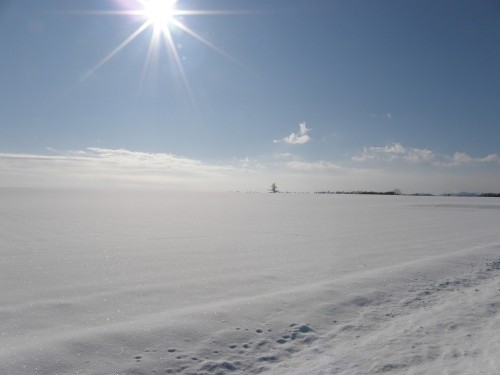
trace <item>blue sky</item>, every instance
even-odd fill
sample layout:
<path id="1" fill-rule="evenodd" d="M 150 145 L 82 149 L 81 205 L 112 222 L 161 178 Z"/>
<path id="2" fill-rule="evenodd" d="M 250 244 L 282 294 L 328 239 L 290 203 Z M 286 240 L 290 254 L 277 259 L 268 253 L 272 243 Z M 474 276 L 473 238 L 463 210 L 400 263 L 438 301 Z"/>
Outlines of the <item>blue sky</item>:
<path id="1" fill-rule="evenodd" d="M 12 1 L 0 1 L 0 186 L 81 186 L 144 187 L 198 190 L 266 190 L 274 180 L 282 190 L 299 191 L 368 189 L 387 190 L 398 188 L 406 192 L 500 191 L 500 6 L 497 1 L 325 0 L 179 0 L 174 4 L 178 14 L 167 25 L 176 52 L 161 39 L 152 42 L 155 28 L 151 25 L 117 52 L 116 48 L 148 20 L 141 15 L 108 13 L 144 9 L 138 0 L 34 0 Z M 203 14 L 180 14 L 183 9 Z"/>

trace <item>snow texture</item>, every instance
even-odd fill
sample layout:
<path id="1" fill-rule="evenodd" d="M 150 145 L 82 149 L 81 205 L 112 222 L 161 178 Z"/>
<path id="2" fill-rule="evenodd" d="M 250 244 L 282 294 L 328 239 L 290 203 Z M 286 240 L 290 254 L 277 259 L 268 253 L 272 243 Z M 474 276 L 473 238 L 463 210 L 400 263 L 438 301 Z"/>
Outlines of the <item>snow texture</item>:
<path id="1" fill-rule="evenodd" d="M 320 374 L 500 374 L 500 312 L 500 200 L 485 198 L 209 193 L 0 189 L 0 374 L 18 375 L 41 374 Z"/>

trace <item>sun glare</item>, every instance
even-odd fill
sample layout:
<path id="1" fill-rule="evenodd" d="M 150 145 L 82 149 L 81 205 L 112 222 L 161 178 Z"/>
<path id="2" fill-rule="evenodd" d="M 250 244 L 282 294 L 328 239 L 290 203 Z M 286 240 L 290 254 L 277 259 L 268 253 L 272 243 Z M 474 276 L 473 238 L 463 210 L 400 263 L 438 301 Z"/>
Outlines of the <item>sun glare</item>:
<path id="1" fill-rule="evenodd" d="M 79 83 L 90 77 L 148 29 L 153 29 L 146 56 L 140 83 L 140 87 L 150 64 L 158 54 L 159 50 L 162 45 L 166 47 L 173 63 L 177 67 L 177 71 L 183 82 L 193 104 L 196 104 L 185 72 L 182 63 L 183 58 L 178 51 L 172 32 L 173 29 L 178 29 L 219 54 L 240 65 L 243 65 L 224 51 L 200 35 L 183 23 L 179 17 L 188 16 L 229 14 L 233 13 L 226 11 L 209 11 L 194 9 L 189 10 L 176 8 L 177 0 L 127 0 L 125 9 L 98 11 L 80 11 L 76 14 L 93 14 L 127 16 L 140 20 L 139 26 L 118 45 L 106 55 L 91 69 L 81 78 Z"/>
<path id="2" fill-rule="evenodd" d="M 163 29 L 169 25 L 172 20 L 174 15 L 174 11 L 176 0 L 145 0 L 143 3 L 144 9 L 144 13 L 149 23 L 157 29 Z"/>

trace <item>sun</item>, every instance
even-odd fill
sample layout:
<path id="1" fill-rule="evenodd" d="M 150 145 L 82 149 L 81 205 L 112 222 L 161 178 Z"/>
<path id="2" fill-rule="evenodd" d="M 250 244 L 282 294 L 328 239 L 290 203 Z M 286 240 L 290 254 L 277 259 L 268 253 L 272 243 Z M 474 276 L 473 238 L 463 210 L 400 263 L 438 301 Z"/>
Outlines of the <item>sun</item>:
<path id="1" fill-rule="evenodd" d="M 75 14 L 83 14 L 117 16 L 125 16 L 138 22 L 138 27 L 133 31 L 119 44 L 106 55 L 78 81 L 81 83 L 92 76 L 131 43 L 148 30 L 153 30 L 146 53 L 143 71 L 140 77 L 140 85 L 141 87 L 149 65 L 158 55 L 159 51 L 162 46 L 166 47 L 171 61 L 177 69 L 177 73 L 182 80 L 189 96 L 194 105 L 195 100 L 182 64 L 183 59 L 178 50 L 174 38 L 173 30 L 176 29 L 190 36 L 202 44 L 230 60 L 245 68 L 240 62 L 184 24 L 182 20 L 185 16 L 238 14 L 242 12 L 220 11 L 193 9 L 189 10 L 176 8 L 178 0 L 113 0 L 120 5 L 119 9 L 99 11 L 76 11 Z"/>
<path id="2" fill-rule="evenodd" d="M 142 3 L 144 8 L 143 11 L 148 23 L 158 30 L 161 30 L 167 27 L 172 21 L 175 14 L 175 4 L 177 0 L 143 0 Z"/>

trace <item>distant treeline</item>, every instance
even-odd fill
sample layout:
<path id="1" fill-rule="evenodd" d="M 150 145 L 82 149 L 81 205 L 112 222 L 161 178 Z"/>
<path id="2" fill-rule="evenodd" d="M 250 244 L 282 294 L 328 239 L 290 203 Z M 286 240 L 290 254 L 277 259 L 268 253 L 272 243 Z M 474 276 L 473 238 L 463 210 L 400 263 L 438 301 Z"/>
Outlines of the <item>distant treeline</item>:
<path id="1" fill-rule="evenodd" d="M 401 191 L 398 189 L 394 189 L 396 190 L 384 192 L 372 191 L 319 191 L 313 193 L 317 194 L 346 194 L 369 195 L 402 195 Z M 474 193 L 459 193 L 457 194 L 442 194 L 445 196 L 471 197 L 500 197 L 500 193 L 480 193 L 482 194 Z M 403 195 L 419 196 L 434 196 L 434 194 L 422 193 L 414 193 L 412 194 L 405 194 Z"/>
<path id="2" fill-rule="evenodd" d="M 484 193 L 479 196 L 483 197 L 500 197 L 500 193 Z"/>
<path id="3" fill-rule="evenodd" d="M 400 191 L 396 189 L 396 190 L 386 192 L 368 191 L 320 191 L 314 193 L 316 194 L 348 194 L 369 195 L 401 195 Z"/>

